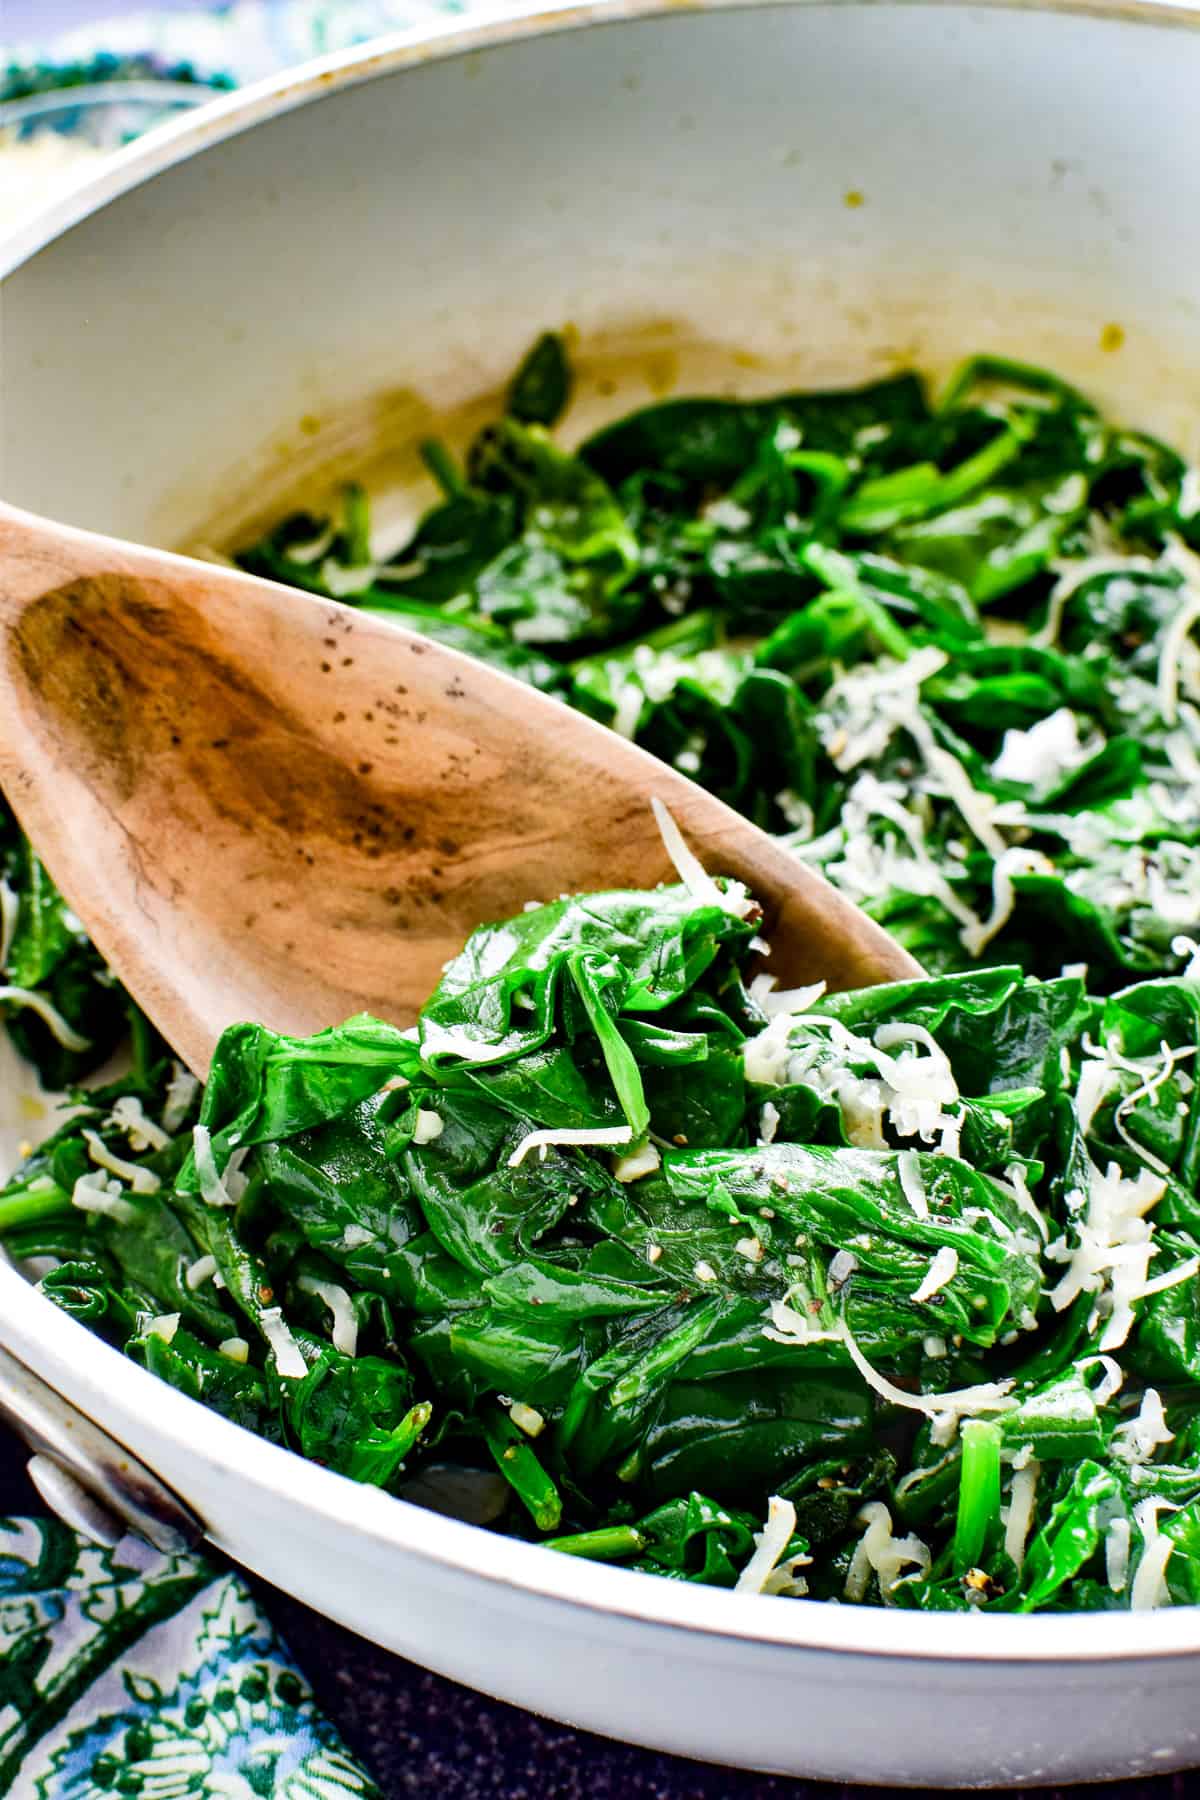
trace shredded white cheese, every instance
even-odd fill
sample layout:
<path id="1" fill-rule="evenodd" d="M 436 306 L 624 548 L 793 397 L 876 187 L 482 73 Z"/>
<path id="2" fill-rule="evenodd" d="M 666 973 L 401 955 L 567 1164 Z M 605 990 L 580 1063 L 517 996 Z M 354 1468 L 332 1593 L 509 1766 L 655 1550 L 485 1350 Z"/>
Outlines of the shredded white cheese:
<path id="1" fill-rule="evenodd" d="M 1126 1122 L 1131 1111 L 1143 1099 L 1155 1100 L 1165 1083 L 1175 1076 L 1176 1065 L 1195 1055 L 1197 1046 L 1191 1045 L 1176 1049 L 1164 1042 L 1160 1046 L 1161 1062 L 1152 1067 L 1140 1085 L 1124 1096 L 1115 1109 L 1113 1116 L 1113 1126 L 1128 1148 L 1157 1173 L 1165 1176 L 1170 1172 L 1167 1165 L 1131 1134 Z"/>
<path id="2" fill-rule="evenodd" d="M 859 1266 L 859 1259 L 853 1252 L 840 1248 L 831 1259 L 826 1272 L 827 1283 L 832 1292 L 839 1291 L 846 1283 Z"/>
<path id="3" fill-rule="evenodd" d="M 1105 1354 L 1099 1354 L 1082 1359 L 1076 1366 L 1081 1373 L 1098 1364 L 1103 1370 L 1102 1380 L 1090 1391 L 1095 1407 L 1102 1408 L 1121 1390 L 1124 1380 L 1124 1371 L 1114 1358 Z"/>
<path id="4" fill-rule="evenodd" d="M 778 989 L 774 986 L 776 978 L 772 976 L 755 977 L 751 985 L 752 994 L 760 980 L 765 984 L 753 995 L 769 1018 L 782 1014 L 792 1017 L 805 1013 L 825 995 L 827 984 L 824 980 L 804 987 L 793 989 Z"/>
<path id="5" fill-rule="evenodd" d="M 342 564 L 328 557 L 322 562 L 319 577 L 322 586 L 335 598 L 343 598 L 362 593 L 372 585 L 379 572 L 377 565 L 367 564 L 353 566 Z"/>
<path id="6" fill-rule="evenodd" d="M 897 1173 L 901 1189 L 915 1215 L 924 1220 L 929 1219 L 929 1209 L 918 1152 L 910 1149 L 899 1152 L 897 1159 Z"/>
<path id="7" fill-rule="evenodd" d="M 927 1302 L 956 1276 L 959 1264 L 958 1253 L 952 1246 L 942 1246 L 937 1251 L 924 1278 L 910 1296 L 912 1301 L 919 1304 Z"/>
<path id="8" fill-rule="evenodd" d="M 1136 1179 L 1126 1176 L 1114 1161 L 1102 1172 L 1091 1164 L 1085 1216 L 1075 1222 L 1079 1242 L 1072 1247 L 1061 1238 L 1046 1249 L 1050 1259 L 1067 1262 L 1066 1272 L 1048 1296 L 1056 1312 L 1066 1309 L 1083 1291 L 1097 1294 L 1093 1325 L 1108 1315 L 1098 1346 L 1101 1351 L 1112 1351 L 1123 1346 L 1134 1321 L 1133 1304 L 1151 1290 L 1146 1279 L 1153 1249 L 1151 1229 L 1144 1216 L 1163 1197 L 1166 1181 L 1143 1168 Z M 1187 1277 L 1174 1270 L 1166 1283 Z"/>
<path id="9" fill-rule="evenodd" d="M 1080 1133 L 1085 1137 L 1090 1130 L 1097 1112 L 1118 1079 L 1117 1070 L 1102 1058 L 1089 1057 L 1082 1065 L 1073 1103 Z"/>
<path id="10" fill-rule="evenodd" d="M 200 1084 L 196 1077 L 180 1063 L 176 1061 L 173 1065 L 173 1072 L 168 1084 L 162 1118 L 165 1130 L 170 1134 L 178 1131 L 191 1108 L 199 1091 Z"/>
<path id="11" fill-rule="evenodd" d="M 1174 1547 L 1173 1542 L 1158 1529 L 1158 1516 L 1161 1511 L 1175 1512 L 1178 1508 L 1156 1497 L 1147 1497 L 1134 1506 L 1134 1519 L 1142 1538 L 1142 1552 L 1134 1578 L 1130 1598 L 1130 1608 L 1134 1611 L 1156 1609 L 1168 1603 L 1170 1598 L 1166 1580 L 1166 1569 Z"/>
<path id="12" fill-rule="evenodd" d="M 146 1333 L 157 1336 L 169 1345 L 173 1340 L 179 1325 L 181 1317 L 180 1313 L 176 1312 L 168 1314 L 158 1315 L 150 1319 L 146 1327 Z"/>
<path id="13" fill-rule="evenodd" d="M 883 1605 L 893 1604 L 895 1590 L 904 1569 L 915 1569 L 924 1574 L 931 1566 L 930 1550 L 923 1540 L 913 1535 L 898 1539 L 893 1535 L 891 1514 L 883 1503 L 876 1501 L 863 1506 L 856 1521 L 864 1527 L 863 1534 L 855 1548 L 844 1584 L 844 1596 L 848 1601 L 861 1602 L 865 1597 L 871 1571 L 876 1574 Z"/>
<path id="14" fill-rule="evenodd" d="M 1006 1554 L 1019 1570 L 1023 1567 L 1027 1540 L 1033 1516 L 1040 1465 L 1032 1458 L 1013 1474 L 1009 1504 L 1004 1515 L 1005 1525 L 1004 1549 Z"/>
<path id="15" fill-rule="evenodd" d="M 1058 578 L 1049 598 L 1046 622 L 1029 640 L 1032 646 L 1044 648 L 1052 647 L 1057 640 L 1067 600 L 1086 582 L 1099 575 L 1127 575 L 1134 572 L 1146 573 L 1154 570 L 1155 564 L 1146 557 L 1115 552 L 1106 545 L 1094 554 L 1081 558 L 1061 561 L 1053 565 Z"/>
<path id="16" fill-rule="evenodd" d="M 1130 1556 L 1131 1530 L 1128 1519 L 1118 1515 L 1109 1522 L 1105 1535 L 1106 1578 L 1111 1592 L 1122 1593 L 1127 1585 Z"/>
<path id="17" fill-rule="evenodd" d="M 651 796 L 651 806 L 665 847 L 683 885 L 699 904 L 714 906 L 737 917 L 745 917 L 754 905 L 740 883 L 731 883 L 723 891 L 708 873 L 687 844 L 676 822 L 663 802 L 656 796 Z"/>
<path id="18" fill-rule="evenodd" d="M 1119 1425 L 1114 1432 L 1111 1446 L 1114 1454 L 1131 1463 L 1148 1461 L 1159 1447 L 1174 1441 L 1175 1434 L 1167 1427 L 1161 1395 L 1153 1388 L 1147 1388 L 1143 1394 L 1138 1416 Z"/>
<path id="19" fill-rule="evenodd" d="M 761 1531 L 754 1534 L 756 1549 L 739 1574 L 734 1591 L 738 1593 L 760 1594 L 768 1591 L 768 1583 L 795 1532 L 796 1512 L 793 1503 L 778 1496 L 770 1496 L 767 1518 Z M 795 1580 L 795 1570 L 801 1564 L 807 1564 L 811 1559 L 806 1556 L 792 1559 L 787 1578 L 790 1584 Z"/>
<path id="20" fill-rule="evenodd" d="M 91 1129 L 85 1128 L 82 1133 L 92 1161 L 129 1185 L 135 1193 L 151 1194 L 161 1189 L 161 1178 L 149 1169 L 129 1162 L 119 1157 L 104 1144 L 98 1133 Z"/>
<path id="21" fill-rule="evenodd" d="M 630 741 L 635 738 L 646 699 L 645 691 L 635 678 L 628 678 L 620 684 L 615 694 L 615 713 L 611 722 L 612 728 Z"/>
<path id="22" fill-rule="evenodd" d="M 812 807 L 791 789 L 783 789 L 774 796 L 775 800 L 789 828 L 803 839 L 812 836 L 815 822 Z"/>
<path id="23" fill-rule="evenodd" d="M 166 1148 L 171 1142 L 170 1134 L 146 1115 L 141 1101 L 135 1096 L 122 1096 L 115 1101 L 107 1123 L 126 1132 L 135 1153 Z"/>
<path id="24" fill-rule="evenodd" d="M 321 1300 L 331 1315 L 331 1339 L 335 1349 L 351 1358 L 357 1355 L 358 1322 L 354 1307 L 347 1290 L 338 1284 L 302 1274 L 296 1284 L 299 1289 Z"/>
<path id="25" fill-rule="evenodd" d="M 508 1167 L 518 1167 L 532 1150 L 537 1150 L 540 1160 L 544 1161 L 548 1149 L 554 1147 L 606 1147 L 630 1143 L 633 1137 L 632 1127 L 627 1125 L 603 1128 L 555 1129 L 539 1129 L 526 1134 L 508 1158 Z"/>
<path id="26" fill-rule="evenodd" d="M 865 771 L 855 782 L 843 802 L 840 824 L 822 838 L 792 849 L 802 859 L 823 862 L 827 873 L 847 897 L 860 903 L 891 890 L 935 898 L 964 929 L 980 927 L 980 918 L 949 883 L 940 860 L 932 855 L 926 842 L 925 827 L 917 812 L 910 809 L 905 786 L 897 781 L 881 782 Z M 873 817 L 891 824 L 902 840 L 903 848 L 892 842 L 877 842 L 870 829 Z"/>
<path id="27" fill-rule="evenodd" d="M 962 1417 L 987 1412 L 1004 1411 L 1016 1403 L 1010 1396 L 1013 1382 L 1009 1379 L 931 1395 L 912 1394 L 896 1386 L 872 1367 L 861 1350 L 848 1325 L 843 1320 L 841 1333 L 852 1361 L 869 1386 L 891 1404 L 923 1413 L 947 1431 Z"/>
<path id="28" fill-rule="evenodd" d="M 275 1306 L 263 1310 L 260 1316 L 261 1328 L 273 1355 L 277 1372 L 282 1379 L 301 1379 L 307 1374 L 307 1364 L 292 1334 L 283 1317 L 281 1307 Z"/>
<path id="29" fill-rule="evenodd" d="M 227 1208 L 236 1205 L 244 1190 L 245 1180 L 240 1173 L 240 1166 L 246 1152 L 239 1149 L 228 1161 L 224 1180 L 217 1170 L 209 1130 L 198 1123 L 193 1130 L 193 1153 L 202 1197 L 209 1205 Z"/>
<path id="30" fill-rule="evenodd" d="M 1146 1298 L 1165 1291 L 1195 1278 L 1200 1271 L 1200 1255 L 1188 1259 L 1171 1270 L 1145 1281 L 1140 1287 L 1134 1298 Z"/>
<path id="31" fill-rule="evenodd" d="M 1007 845 L 993 819 L 998 804 L 993 796 L 975 789 L 959 759 L 938 744 L 928 720 L 915 708 L 905 723 L 932 774 L 939 780 L 945 794 L 955 805 L 968 828 L 986 850 L 994 857 L 1001 855 Z"/>
<path id="32" fill-rule="evenodd" d="M 1200 467 L 1190 465 L 1186 468 L 1181 481 L 1177 509 L 1179 518 L 1186 521 L 1200 516 Z"/>
<path id="33" fill-rule="evenodd" d="M 1008 1195 L 1023 1214 L 1030 1219 L 1043 1243 L 1048 1242 L 1049 1230 L 1047 1221 L 1030 1194 L 1024 1167 L 1018 1163 L 1009 1164 L 1002 1179 L 994 1175 L 989 1178 Z"/>
<path id="34" fill-rule="evenodd" d="M 33 1011 L 44 1023 L 58 1042 L 65 1048 L 77 1053 L 89 1050 L 92 1041 L 74 1030 L 59 1011 L 42 993 L 19 986 L 3 985 L 0 989 L 0 1003 L 6 1003 Z"/>
<path id="35" fill-rule="evenodd" d="M 222 1341 L 218 1346 L 219 1353 L 237 1363 L 244 1364 L 248 1361 L 249 1353 L 249 1345 L 246 1339 L 239 1336 L 233 1336 Z"/>
<path id="36" fill-rule="evenodd" d="M 1011 1395 L 1013 1381 L 1009 1379 L 936 1394 L 914 1394 L 896 1386 L 869 1363 L 846 1320 L 841 1318 L 832 1329 L 815 1330 L 807 1318 L 784 1300 L 773 1301 L 768 1308 L 771 1325 L 763 1327 L 763 1335 L 777 1342 L 843 1342 L 852 1361 L 867 1385 L 883 1399 L 898 1407 L 923 1413 L 934 1421 L 935 1433 L 940 1429 L 943 1436 L 953 1431 L 961 1417 L 1006 1410 L 1017 1404 Z"/>
<path id="37" fill-rule="evenodd" d="M 124 1191 L 119 1181 L 100 1176 L 82 1175 L 75 1181 L 71 1196 L 72 1204 L 81 1211 L 109 1216 L 121 1224 L 129 1224 L 135 1221 L 138 1215 L 135 1207 L 123 1197 Z"/>
<path id="38" fill-rule="evenodd" d="M 1080 767 L 1094 754 L 1099 744 L 1081 744 L 1076 716 L 1069 708 L 1063 707 L 1041 719 L 1027 730 L 1007 729 L 1004 734 L 1001 751 L 992 764 L 992 773 L 997 779 L 1032 787 L 1040 792 L 1047 792 L 1058 785 L 1067 774 Z"/>
<path id="39" fill-rule="evenodd" d="M 218 1267 L 216 1256 L 209 1254 L 200 1257 L 189 1266 L 185 1273 L 185 1284 L 191 1291 L 197 1289 L 216 1275 Z"/>
<path id="40" fill-rule="evenodd" d="M 20 904 L 19 897 L 6 880 L 0 877 L 0 972 L 4 969 L 7 965 L 19 914 Z"/>
<path id="41" fill-rule="evenodd" d="M 992 907 L 988 918 L 977 925 L 964 926 L 959 937 L 969 954 L 978 957 L 1011 918 L 1016 902 L 1015 876 L 1020 874 L 1053 873 L 1053 866 L 1045 855 L 1035 850 L 1015 847 L 1003 850 L 994 860 L 992 870 Z"/>
<path id="42" fill-rule="evenodd" d="M 700 516 L 705 522 L 724 530 L 736 533 L 744 531 L 752 522 L 752 515 L 735 501 L 727 496 L 707 503 L 702 509 Z"/>

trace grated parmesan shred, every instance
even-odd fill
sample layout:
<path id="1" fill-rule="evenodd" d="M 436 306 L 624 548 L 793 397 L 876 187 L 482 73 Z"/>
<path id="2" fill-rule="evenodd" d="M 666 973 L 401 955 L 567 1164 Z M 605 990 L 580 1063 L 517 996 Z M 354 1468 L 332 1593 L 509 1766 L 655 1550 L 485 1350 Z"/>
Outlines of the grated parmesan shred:
<path id="1" fill-rule="evenodd" d="M 1030 1458 L 1021 1468 L 1014 1471 L 1009 1503 L 1004 1515 L 1005 1531 L 1004 1545 L 1005 1553 L 1019 1570 L 1023 1567 L 1027 1541 L 1033 1517 L 1040 1466 L 1036 1460 Z"/>
<path id="2" fill-rule="evenodd" d="M 792 1502 L 776 1495 L 769 1498 L 767 1518 L 761 1531 L 754 1534 L 756 1548 L 739 1575 L 733 1591 L 743 1594 L 781 1593 L 785 1591 L 802 1594 L 807 1586 L 797 1572 L 802 1565 L 806 1565 L 812 1560 L 805 1554 L 790 1559 L 787 1568 L 781 1571 L 778 1566 L 795 1532 L 796 1510 Z M 782 1576 L 782 1582 L 773 1583 L 771 1578 L 777 1574 Z"/>
<path id="3" fill-rule="evenodd" d="M 960 934 L 964 948 L 973 956 L 978 957 L 1010 920 L 1016 903 L 1014 877 L 1020 874 L 1052 874 L 1054 866 L 1042 852 L 1013 846 L 1003 850 L 994 860 L 992 870 L 992 908 L 988 918 L 977 925 L 965 926 Z"/>
<path id="4" fill-rule="evenodd" d="M 991 1181 L 1010 1197 L 1020 1212 L 1032 1221 L 1043 1244 L 1049 1239 L 1049 1228 L 1047 1220 L 1030 1194 L 1025 1169 L 1020 1163 L 1014 1163 L 1007 1166 L 1003 1179 L 992 1174 Z"/>
<path id="5" fill-rule="evenodd" d="M 307 1364 L 289 1328 L 283 1318 L 280 1306 L 266 1308 L 261 1312 L 259 1322 L 274 1359 L 277 1372 L 282 1379 L 302 1379 L 307 1373 Z"/>
<path id="6" fill-rule="evenodd" d="M 914 1535 L 898 1539 L 893 1535 L 891 1514 L 883 1502 L 873 1501 L 862 1507 L 856 1522 L 864 1526 L 863 1534 L 855 1548 L 844 1583 L 844 1597 L 851 1602 L 861 1602 L 865 1597 L 871 1573 L 876 1575 L 883 1605 L 894 1604 L 894 1592 L 904 1569 L 913 1569 L 924 1575 L 931 1566 L 931 1553 L 924 1541 Z"/>
<path id="7" fill-rule="evenodd" d="M 950 1246 L 941 1246 L 932 1259 L 928 1272 L 910 1297 L 914 1303 L 921 1304 L 928 1302 L 957 1275 L 959 1263 L 957 1250 Z"/>
<path id="8" fill-rule="evenodd" d="M 1134 1577 L 1130 1597 L 1130 1610 L 1136 1611 L 1157 1609 L 1169 1603 L 1170 1596 L 1166 1581 L 1166 1569 L 1174 1547 L 1172 1540 L 1158 1529 L 1158 1516 L 1161 1511 L 1176 1512 L 1177 1507 L 1154 1496 L 1140 1500 L 1133 1509 L 1134 1521 L 1142 1537 L 1142 1551 Z"/>
<path id="9" fill-rule="evenodd" d="M 1122 1516 L 1116 1516 L 1109 1522 L 1105 1535 L 1106 1582 L 1113 1593 L 1122 1593 L 1127 1585 L 1130 1557 L 1131 1531 L 1129 1520 Z"/>
<path id="10" fill-rule="evenodd" d="M 199 1080 L 183 1065 L 177 1061 L 173 1063 L 173 1072 L 167 1087 L 162 1119 L 164 1129 L 170 1134 L 179 1130 L 192 1106 L 200 1088 Z"/>
<path id="11" fill-rule="evenodd" d="M 518 1167 L 533 1150 L 538 1151 L 539 1159 L 544 1161 L 548 1149 L 555 1147 L 609 1147 L 631 1143 L 633 1136 L 632 1128 L 627 1124 L 622 1126 L 572 1129 L 539 1129 L 526 1134 L 508 1158 L 508 1167 Z"/>
<path id="12" fill-rule="evenodd" d="M 107 1216 L 122 1224 L 131 1224 L 138 1218 L 137 1209 L 126 1199 L 120 1182 L 100 1174 L 93 1176 L 85 1173 L 76 1180 L 71 1195 L 71 1203 L 81 1211 Z"/>
<path id="13" fill-rule="evenodd" d="M 1147 1462 L 1158 1448 L 1174 1441 L 1175 1435 L 1167 1426 L 1162 1400 L 1156 1389 L 1148 1387 L 1142 1395 L 1139 1411 L 1135 1417 L 1120 1424 L 1114 1432 L 1111 1446 L 1113 1453 L 1131 1464 Z"/>
<path id="14" fill-rule="evenodd" d="M 209 1130 L 200 1123 L 193 1128 L 193 1154 L 202 1197 L 207 1204 L 223 1208 L 236 1206 L 246 1187 L 246 1179 L 241 1173 L 241 1166 L 248 1153 L 247 1149 L 236 1150 L 227 1161 L 224 1177 L 217 1170 Z"/>
<path id="15" fill-rule="evenodd" d="M 151 1194 L 159 1191 L 162 1185 L 161 1178 L 149 1169 L 121 1158 L 105 1145 L 97 1132 L 85 1127 L 81 1133 L 87 1145 L 90 1158 L 93 1162 L 129 1185 L 135 1193 Z"/>
<path id="16" fill-rule="evenodd" d="M 33 1011 L 47 1027 L 60 1045 L 73 1052 L 80 1053 L 91 1049 L 91 1040 L 74 1030 L 60 1012 L 41 992 L 16 985 L 1 985 L 0 990 L 0 1002 Z"/>
<path id="17" fill-rule="evenodd" d="M 651 806 L 665 847 L 683 885 L 698 903 L 715 907 L 742 919 L 753 909 L 754 904 L 740 883 L 730 883 L 724 891 L 707 872 L 686 842 L 676 822 L 663 802 L 656 796 L 651 796 Z"/>
<path id="18" fill-rule="evenodd" d="M 1001 751 L 991 765 L 992 773 L 997 779 L 1031 787 L 1043 794 L 1056 787 L 1064 777 L 1087 762 L 1101 746 L 1099 742 L 1080 743 L 1077 717 L 1068 707 L 1060 707 L 1025 730 L 1009 729 L 1005 731 Z"/>
<path id="19" fill-rule="evenodd" d="M 172 1142 L 170 1134 L 146 1115 L 141 1100 L 135 1096 L 122 1096 L 115 1101 L 107 1122 L 112 1126 L 125 1132 L 135 1153 L 150 1150 L 158 1151 L 166 1148 Z"/>
<path id="20" fill-rule="evenodd" d="M 930 1217 L 928 1201 L 921 1170 L 919 1153 L 909 1148 L 898 1153 L 897 1160 L 897 1173 L 901 1189 L 913 1212 L 919 1219 L 926 1220 Z"/>
<path id="21" fill-rule="evenodd" d="M 1094 1403 L 1097 1408 L 1103 1407 L 1120 1392 L 1124 1381 L 1124 1371 L 1112 1356 L 1105 1354 L 1099 1354 L 1082 1359 L 1076 1366 L 1080 1374 L 1098 1364 L 1104 1371 L 1101 1381 L 1090 1391 Z"/>
<path id="22" fill-rule="evenodd" d="M 331 1315 L 331 1340 L 335 1349 L 352 1359 L 357 1353 L 358 1322 L 356 1313 L 349 1294 L 345 1288 L 338 1284 L 302 1274 L 296 1284 L 299 1289 L 322 1301 Z"/>
<path id="23" fill-rule="evenodd" d="M 768 1309 L 771 1324 L 762 1328 L 763 1335 L 776 1342 L 791 1343 L 842 1342 L 863 1380 L 882 1399 L 903 1409 L 920 1412 L 933 1420 L 936 1433 L 949 1440 L 961 1417 L 1007 1410 L 1017 1404 L 1011 1393 L 1014 1383 L 1009 1379 L 936 1394 L 914 1394 L 898 1387 L 869 1363 L 844 1316 L 831 1329 L 814 1329 L 807 1318 L 784 1299 L 771 1302 Z"/>
<path id="24" fill-rule="evenodd" d="M 0 972 L 7 966 L 20 910 L 19 896 L 5 879 L 0 876 Z"/>

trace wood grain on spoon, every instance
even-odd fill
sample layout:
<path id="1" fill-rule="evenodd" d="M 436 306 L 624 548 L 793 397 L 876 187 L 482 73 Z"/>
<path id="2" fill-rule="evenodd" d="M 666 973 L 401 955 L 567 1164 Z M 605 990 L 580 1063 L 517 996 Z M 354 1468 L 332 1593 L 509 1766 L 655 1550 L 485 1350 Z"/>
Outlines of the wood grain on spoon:
<path id="1" fill-rule="evenodd" d="M 202 1073 L 223 1027 L 250 1018 L 285 1032 L 308 1033 L 364 1009 L 408 1025 L 473 927 L 561 893 L 675 881 L 648 800 L 659 795 L 708 869 L 741 878 L 763 905 L 773 971 L 784 986 L 825 978 L 834 989 L 917 974 L 918 966 L 883 931 L 764 833 L 666 765 L 558 701 L 388 621 L 222 567 L 124 544 L 0 508 L 0 782 L 43 860 L 109 963 L 180 1055 Z"/>

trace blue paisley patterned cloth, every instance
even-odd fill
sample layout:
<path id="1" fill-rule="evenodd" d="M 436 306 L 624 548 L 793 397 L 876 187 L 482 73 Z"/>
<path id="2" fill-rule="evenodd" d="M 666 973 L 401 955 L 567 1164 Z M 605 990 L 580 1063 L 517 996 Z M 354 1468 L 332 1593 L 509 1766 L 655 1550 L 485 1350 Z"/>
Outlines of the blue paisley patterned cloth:
<path id="1" fill-rule="evenodd" d="M 107 1794 L 151 1800 L 382 1800 L 378 1789 L 347 1753 L 332 1725 L 318 1712 L 307 1684 L 238 1575 L 195 1556 L 167 1556 L 130 1537 L 110 1551 L 90 1544 L 54 1520 L 0 1521 L 0 1793 L 12 1800 L 100 1800 Z"/>
<path id="2" fill-rule="evenodd" d="M 8 60 L 29 63 L 48 60 L 79 62 L 99 54 L 148 55 L 163 63 L 190 63 L 202 75 L 231 75 L 239 84 L 258 79 L 294 62 L 351 47 L 379 35 L 503 16 L 519 10 L 515 0 L 232 0 L 200 10 L 122 9 L 118 0 L 96 0 L 91 10 L 100 23 L 81 25 L 48 41 L 38 30 L 39 0 L 16 0 L 14 7 L 0 6 L 0 17 L 18 41 L 4 46 Z"/>

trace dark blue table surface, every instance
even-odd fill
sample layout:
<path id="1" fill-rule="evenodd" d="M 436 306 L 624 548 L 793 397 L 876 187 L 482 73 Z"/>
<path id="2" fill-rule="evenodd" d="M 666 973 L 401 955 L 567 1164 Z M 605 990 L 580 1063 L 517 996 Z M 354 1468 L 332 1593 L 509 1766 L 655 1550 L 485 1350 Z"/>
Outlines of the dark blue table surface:
<path id="1" fill-rule="evenodd" d="M 312 1682 L 318 1699 L 378 1782 L 387 1800 L 668 1800 L 835 1800 L 842 1795 L 868 1800 L 869 1791 L 729 1771 L 619 1745 L 487 1699 L 387 1653 L 326 1620 L 266 1584 L 254 1580 L 260 1598 Z M 0 1432 L 0 1516 L 43 1511 L 24 1475 L 21 1447 Z M 1096 1800 L 1195 1800 L 1200 1794 L 1200 1773 L 1092 1788 Z M 1065 1791 L 1044 1789 L 1025 1792 L 1025 1800 L 1049 1800 Z"/>

